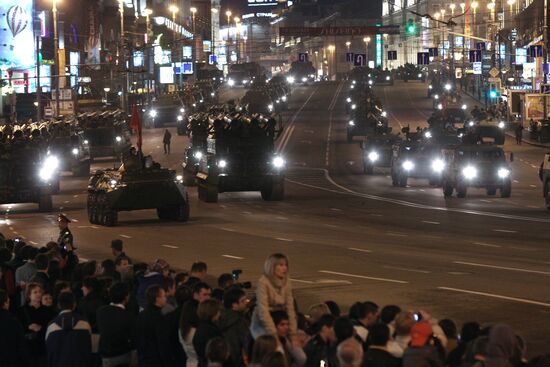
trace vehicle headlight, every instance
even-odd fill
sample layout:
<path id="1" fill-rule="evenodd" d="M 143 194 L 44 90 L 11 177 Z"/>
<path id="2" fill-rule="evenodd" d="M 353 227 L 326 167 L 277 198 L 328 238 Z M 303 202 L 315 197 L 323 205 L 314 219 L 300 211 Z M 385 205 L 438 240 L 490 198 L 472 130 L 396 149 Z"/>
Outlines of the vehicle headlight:
<path id="1" fill-rule="evenodd" d="M 271 112 L 273 109 L 273 104 L 269 104 L 271 105 L 268 105 L 268 108 Z"/>
<path id="2" fill-rule="evenodd" d="M 464 110 L 466 110 L 467 109 L 467 105 L 465 104 L 463 104 L 461 108 Z"/>
<path id="3" fill-rule="evenodd" d="M 468 124 L 468 126 L 473 127 L 475 125 L 474 121 L 470 121 Z"/>
<path id="4" fill-rule="evenodd" d="M 227 82 L 229 86 L 234 86 L 235 82 L 233 79 L 229 78 Z"/>
<path id="5" fill-rule="evenodd" d="M 157 111 L 155 110 L 150 110 L 149 115 L 154 118 L 157 116 Z"/>
<path id="6" fill-rule="evenodd" d="M 196 151 L 195 153 L 194 151 L 193 157 L 199 160 L 203 157 L 203 153 L 200 151 Z"/>
<path id="7" fill-rule="evenodd" d="M 116 142 L 120 143 L 122 140 L 121 136 L 116 136 L 115 141 L 116 139 Z"/>
<path id="8" fill-rule="evenodd" d="M 498 177 L 503 179 L 509 177 L 510 173 L 510 170 L 506 168 L 500 168 L 497 173 L 498 173 Z"/>
<path id="9" fill-rule="evenodd" d="M 421 78 L 422 76 L 422 74 L 418 74 L 418 78 Z"/>
<path id="10" fill-rule="evenodd" d="M 179 115 L 177 117 L 177 121 L 182 121 L 183 120 L 183 116 Z"/>
<path id="11" fill-rule="evenodd" d="M 444 88 L 446 89 L 444 90 L 450 91 L 452 88 L 451 84 L 445 84 Z"/>
<path id="12" fill-rule="evenodd" d="M 203 103 L 205 101 L 202 99 L 201 98 L 200 103 Z"/>
<path id="13" fill-rule="evenodd" d="M 286 79 L 289 84 L 293 84 L 295 82 L 295 78 L 291 76 L 288 76 Z"/>
<path id="14" fill-rule="evenodd" d="M 439 95 L 437 93 L 435 96 L 434 94 L 434 99 L 438 100 L 439 99 Z"/>
<path id="15" fill-rule="evenodd" d="M 285 160 L 281 157 L 278 156 L 274 158 L 272 164 L 273 162 L 273 166 L 277 168 L 282 168 L 285 164 Z"/>
<path id="16" fill-rule="evenodd" d="M 118 182 L 117 181 L 117 180 L 112 179 L 110 182 L 110 184 L 111 188 L 115 188 L 116 187 Z"/>
<path id="17" fill-rule="evenodd" d="M 77 148 L 73 148 L 72 150 L 72 154 L 74 155 L 78 155 L 79 151 L 79 149 Z"/>
<path id="18" fill-rule="evenodd" d="M 476 176 L 477 178 L 477 170 L 475 167 L 471 166 L 466 166 L 462 171 L 463 176 L 467 179 L 474 179 Z"/>
<path id="19" fill-rule="evenodd" d="M 184 108 L 180 108 L 179 112 L 180 110 L 180 113 L 184 113 L 185 111 L 185 109 Z"/>
<path id="20" fill-rule="evenodd" d="M 350 89 L 354 89 L 355 87 L 355 85 L 352 85 L 351 84 Z"/>
<path id="21" fill-rule="evenodd" d="M 387 112 L 386 111 L 382 111 L 381 114 L 382 117 L 386 117 L 387 116 Z"/>
<path id="22" fill-rule="evenodd" d="M 224 160 L 220 160 L 217 165 L 219 166 L 217 167 L 224 168 L 227 166 L 227 162 Z"/>
<path id="23" fill-rule="evenodd" d="M 182 183 L 183 181 L 183 177 L 182 175 L 178 175 L 177 174 L 176 179 L 179 183 Z"/>
<path id="24" fill-rule="evenodd" d="M 346 100 L 347 103 L 351 103 L 352 101 L 352 100 L 349 96 Z"/>
<path id="25" fill-rule="evenodd" d="M 355 105 L 357 104 L 352 104 L 351 108 L 353 109 L 351 110 L 355 110 L 357 106 Z"/>
<path id="26" fill-rule="evenodd" d="M 377 152 L 373 151 L 368 154 L 368 159 L 373 162 L 377 161 L 379 158 L 379 154 Z"/>
<path id="27" fill-rule="evenodd" d="M 425 135 L 426 138 L 431 138 L 432 136 L 432 135 L 431 131 L 426 131 L 424 135 Z"/>
<path id="28" fill-rule="evenodd" d="M 244 81 L 243 79 L 243 84 L 247 84 L 249 81 L 245 79 Z"/>
<path id="29" fill-rule="evenodd" d="M 402 166 L 404 170 L 409 171 L 413 170 L 414 168 L 414 163 L 411 161 L 409 160 L 407 160 L 403 162 Z"/>
<path id="30" fill-rule="evenodd" d="M 87 144 L 88 146 L 89 142 L 88 140 L 84 140 L 83 142 L 86 146 Z"/>
<path id="31" fill-rule="evenodd" d="M 306 77 L 302 77 L 301 80 L 302 82 L 306 82 L 307 80 L 307 78 Z"/>
<path id="32" fill-rule="evenodd" d="M 439 159 L 434 159 L 432 162 L 432 170 L 438 173 L 441 173 L 443 170 L 445 166 L 445 164 L 443 160 L 438 158 Z"/>
<path id="33" fill-rule="evenodd" d="M 356 80 L 353 80 L 352 83 L 355 84 L 356 84 Z"/>
<path id="34" fill-rule="evenodd" d="M 288 97 L 284 96 L 281 98 L 283 102 L 286 102 L 287 100 L 287 98 Z"/>
<path id="35" fill-rule="evenodd" d="M 432 87 L 434 86 L 430 85 L 428 87 L 430 90 L 434 88 Z"/>
<path id="36" fill-rule="evenodd" d="M 47 181 L 49 181 L 53 176 L 57 169 L 59 165 L 59 161 L 57 157 L 52 155 L 49 155 L 45 160 L 42 165 L 42 166 L 39 171 L 39 176 L 42 180 Z"/>
<path id="37" fill-rule="evenodd" d="M 373 83 L 372 79 L 371 81 L 370 79 L 368 82 L 369 85 L 372 85 Z"/>
<path id="38" fill-rule="evenodd" d="M 352 120 L 351 119 L 348 123 L 349 126 L 355 126 L 355 122 Z"/>
<path id="39" fill-rule="evenodd" d="M 443 106 L 440 102 L 437 107 L 440 111 L 441 110 L 443 109 Z"/>
<path id="40" fill-rule="evenodd" d="M 505 127 L 505 123 L 502 121 L 501 120 L 498 124 L 498 126 L 500 129 L 504 129 Z"/>
<path id="41" fill-rule="evenodd" d="M 386 76 L 386 80 L 389 81 L 390 80 L 390 76 Z"/>
<path id="42" fill-rule="evenodd" d="M 213 97 L 215 96 L 215 93 L 213 92 L 212 91 L 210 95 Z"/>

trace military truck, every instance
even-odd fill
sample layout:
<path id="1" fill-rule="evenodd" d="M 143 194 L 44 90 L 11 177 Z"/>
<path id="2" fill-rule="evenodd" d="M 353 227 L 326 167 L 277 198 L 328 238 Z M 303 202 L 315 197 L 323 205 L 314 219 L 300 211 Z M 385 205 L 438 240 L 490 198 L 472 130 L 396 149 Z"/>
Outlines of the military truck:
<path id="1" fill-rule="evenodd" d="M 353 104 L 351 107 L 351 116 L 347 126 L 347 142 L 350 144 L 355 136 L 366 136 L 376 134 L 382 134 L 390 132 L 388 124 L 387 113 L 373 103 L 367 102 L 368 103 L 357 105 Z"/>
<path id="2" fill-rule="evenodd" d="M 198 113 L 189 117 L 188 122 L 188 130 L 190 133 L 190 144 L 186 149 L 184 155 L 184 159 L 182 163 L 183 173 L 183 181 L 185 186 L 196 186 L 196 175 L 198 171 L 200 161 L 206 153 L 207 147 L 207 139 L 210 126 L 209 118 L 211 117 L 206 113 Z"/>
<path id="3" fill-rule="evenodd" d="M 144 127 L 149 128 L 156 128 L 165 126 L 167 124 L 177 122 L 177 117 L 181 112 L 184 107 L 184 104 L 177 94 L 172 93 L 170 94 L 166 94 L 156 97 L 146 109 L 144 116 Z"/>
<path id="4" fill-rule="evenodd" d="M 183 177 L 179 175 L 173 170 L 161 168 L 159 164 L 152 161 L 151 157 L 145 157 L 141 160 L 135 156 L 130 159 L 126 158 L 122 167 L 117 170 L 111 169 L 96 171 L 89 181 L 88 186 L 87 211 L 90 223 L 108 226 L 116 226 L 118 222 L 118 212 L 123 211 L 130 211 L 146 209 L 156 209 L 159 219 L 186 222 L 189 217 L 189 202 L 187 190 L 183 184 Z"/>
<path id="5" fill-rule="evenodd" d="M 217 202 L 219 193 L 227 192 L 248 191 L 260 191 L 263 199 L 268 201 L 283 200 L 284 194 L 285 162 L 282 156 L 276 153 L 274 144 L 282 132 L 282 126 L 271 116 L 234 113 L 230 115 L 222 116 L 210 120 L 209 135 L 207 139 L 207 150 L 200 160 L 197 177 L 199 199 L 206 202 Z"/>
<path id="6" fill-rule="evenodd" d="M 84 113 L 77 116 L 77 124 L 83 131 L 84 142 L 88 145 L 91 159 L 103 157 L 115 157 L 119 156 L 131 146 L 131 134 L 123 111 L 119 110 L 109 111 Z"/>
<path id="7" fill-rule="evenodd" d="M 89 142 L 84 138 L 83 131 L 71 131 L 70 126 L 66 131 L 61 130 L 61 131 L 52 132 L 50 139 L 48 141 L 48 151 L 58 157 L 60 162 L 60 171 L 71 171 L 74 176 L 89 176 L 91 159 L 90 158 Z"/>
<path id="8" fill-rule="evenodd" d="M 368 136 L 366 140 L 361 143 L 362 154 L 363 158 L 363 172 L 368 175 L 373 174 L 375 167 L 391 167 L 393 148 L 393 146 L 401 140 L 399 136 L 391 133 L 391 128 L 389 128 L 389 132 L 386 134 L 374 135 Z"/>
<path id="9" fill-rule="evenodd" d="M 443 195 L 450 198 L 455 190 L 458 198 L 465 198 L 469 188 L 481 188 L 486 190 L 488 196 L 494 196 L 499 189 L 501 198 L 507 198 L 511 196 L 512 184 L 512 173 L 511 168 L 507 161 L 505 153 L 501 147 L 490 144 L 477 144 L 473 145 L 463 145 L 447 152 L 445 158 L 445 167 L 442 176 Z M 510 161 L 513 161 L 513 154 L 510 154 Z"/>
<path id="10" fill-rule="evenodd" d="M 255 113 L 268 114 L 275 111 L 275 102 L 269 92 L 268 88 L 260 86 L 252 89 L 248 90 L 241 100 L 241 104 L 251 113 Z"/>

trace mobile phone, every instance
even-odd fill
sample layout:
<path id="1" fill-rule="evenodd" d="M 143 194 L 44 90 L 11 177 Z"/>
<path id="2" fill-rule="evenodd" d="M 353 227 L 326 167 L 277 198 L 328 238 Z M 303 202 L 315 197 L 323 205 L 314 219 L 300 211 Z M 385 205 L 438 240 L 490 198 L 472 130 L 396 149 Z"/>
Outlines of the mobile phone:
<path id="1" fill-rule="evenodd" d="M 422 319 L 422 314 L 419 312 L 415 312 L 414 314 L 413 312 L 413 317 L 416 322 L 421 321 Z"/>

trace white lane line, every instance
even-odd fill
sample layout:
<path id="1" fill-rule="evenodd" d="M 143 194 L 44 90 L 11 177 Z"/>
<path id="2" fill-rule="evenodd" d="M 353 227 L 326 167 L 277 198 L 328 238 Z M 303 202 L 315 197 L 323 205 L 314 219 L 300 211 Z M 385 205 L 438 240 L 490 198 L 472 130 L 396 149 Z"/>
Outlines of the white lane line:
<path id="1" fill-rule="evenodd" d="M 64 201 L 64 204 L 66 204 L 70 203 L 70 201 Z"/>
<path id="2" fill-rule="evenodd" d="M 510 246 L 507 248 L 514 249 L 524 251 L 536 251 L 539 249 L 527 247 L 514 246 Z"/>
<path id="3" fill-rule="evenodd" d="M 276 238 L 275 239 L 275 240 L 287 242 L 292 242 L 295 240 L 287 238 L 282 238 L 278 237 Z"/>
<path id="4" fill-rule="evenodd" d="M 396 270 L 400 270 L 403 271 L 419 273 L 425 274 L 429 274 L 432 272 L 425 270 L 421 270 L 408 268 L 393 266 L 386 265 L 382 267 L 384 268 Z"/>
<path id="5" fill-rule="evenodd" d="M 248 215 L 253 214 L 251 212 L 247 211 L 243 211 L 242 214 Z"/>
<path id="6" fill-rule="evenodd" d="M 298 116 L 308 103 L 316 92 L 317 90 L 318 89 L 314 89 L 308 98 L 304 103 L 296 112 L 293 116 L 291 120 L 287 125 L 287 128 L 283 133 L 282 139 L 280 141 L 278 150 L 280 154 L 281 153 L 282 153 L 286 147 L 294 130 L 294 123 Z"/>
<path id="7" fill-rule="evenodd" d="M 384 215 L 380 214 L 376 214 L 372 213 L 368 215 L 376 217 L 381 217 Z"/>
<path id="8" fill-rule="evenodd" d="M 84 263 L 89 261 L 89 259 L 78 256 L 80 257 L 78 258 L 80 263 Z"/>
<path id="9" fill-rule="evenodd" d="M 331 111 L 329 118 L 328 130 L 327 137 L 326 147 L 325 158 L 325 165 L 328 169 L 329 168 L 330 160 L 330 152 L 331 138 L 332 128 L 333 112 Z"/>
<path id="10" fill-rule="evenodd" d="M 480 242 L 473 242 L 474 245 L 482 246 L 485 247 L 500 248 L 503 246 L 492 244 Z"/>
<path id="11" fill-rule="evenodd" d="M 368 253 L 371 253 L 372 251 L 370 250 L 358 248 L 351 247 L 347 249 L 360 252 Z"/>
<path id="12" fill-rule="evenodd" d="M 399 233 L 390 232 L 386 232 L 386 235 L 390 236 L 401 237 L 406 237 L 409 235 L 405 234 Z"/>
<path id="13" fill-rule="evenodd" d="M 351 274 L 339 272 L 330 271 L 326 270 L 319 270 L 320 274 L 321 273 L 344 276 L 363 279 L 382 281 L 387 282 L 403 284 L 407 284 L 410 282 L 399 280 L 385 278 L 373 277 L 361 275 Z"/>
<path id="14" fill-rule="evenodd" d="M 336 211 L 341 212 L 342 210 L 343 209 L 336 208 L 332 208 L 329 210 L 334 211 Z"/>
<path id="15" fill-rule="evenodd" d="M 506 233 L 517 233 L 517 231 L 513 230 L 497 229 L 496 229 L 491 230 L 495 232 Z"/>
<path id="16" fill-rule="evenodd" d="M 467 275 L 471 273 L 461 272 L 450 271 L 452 272 L 447 272 L 447 274 L 452 275 Z"/>
<path id="17" fill-rule="evenodd" d="M 29 241 L 30 244 L 34 245 L 38 245 L 38 243 L 33 241 Z"/>
<path id="18" fill-rule="evenodd" d="M 325 224 L 323 225 L 331 228 L 339 228 L 339 226 L 331 224 Z"/>
<path id="19" fill-rule="evenodd" d="M 494 298 L 513 301 L 529 304 L 542 306 L 546 307 L 550 307 L 550 304 L 542 302 L 526 299 L 507 296 L 490 293 L 462 289 L 447 287 L 437 287 L 437 289 L 457 292 L 462 293 L 477 295 Z"/>
<path id="20" fill-rule="evenodd" d="M 539 168 L 535 165 L 531 165 L 532 168 Z"/>
<path id="21" fill-rule="evenodd" d="M 542 209 L 540 206 L 528 205 L 527 208 L 536 209 Z"/>
<path id="22" fill-rule="evenodd" d="M 275 219 L 282 220 L 288 220 L 288 218 L 286 217 L 281 216 L 277 216 L 276 218 L 275 216 Z"/>
<path id="23" fill-rule="evenodd" d="M 223 254 L 225 255 L 220 255 L 223 257 L 233 259 L 239 260 L 243 260 L 245 258 L 243 257 L 235 256 L 231 255 Z"/>
<path id="24" fill-rule="evenodd" d="M 315 282 L 313 281 L 302 280 L 293 278 L 290 278 L 291 281 L 300 283 L 311 284 L 315 284 Z"/>
<path id="25" fill-rule="evenodd" d="M 180 248 L 178 246 L 166 245 L 162 245 L 160 246 L 172 249 L 176 249 Z"/>
<path id="26" fill-rule="evenodd" d="M 439 223 L 441 222 L 431 221 L 422 220 L 422 223 L 437 225 L 441 224 Z"/>
<path id="27" fill-rule="evenodd" d="M 79 222 L 77 219 L 71 218 L 71 221 L 77 223 Z"/>
<path id="28" fill-rule="evenodd" d="M 498 266 L 494 265 L 476 263 L 459 261 L 453 261 L 453 263 L 457 264 L 477 267 L 481 267 L 495 269 L 512 271 L 528 273 L 544 275 L 550 275 L 550 272 L 541 271 L 526 269 L 511 267 Z"/>
<path id="29" fill-rule="evenodd" d="M 121 234 L 120 233 L 120 237 L 127 238 L 127 239 L 131 239 L 132 237 L 127 235 Z"/>
<path id="30" fill-rule="evenodd" d="M 236 230 L 229 228 L 223 227 L 219 228 L 224 231 L 232 232 L 236 232 Z"/>
<path id="31" fill-rule="evenodd" d="M 513 180 L 513 183 L 519 183 L 519 181 L 517 180 Z"/>
<path id="32" fill-rule="evenodd" d="M 490 200 L 484 199 L 479 200 L 482 202 L 488 203 L 492 203 L 492 201 Z"/>
<path id="33" fill-rule="evenodd" d="M 536 188 L 538 186 L 534 185 L 530 184 L 532 185 L 528 185 L 532 188 Z"/>

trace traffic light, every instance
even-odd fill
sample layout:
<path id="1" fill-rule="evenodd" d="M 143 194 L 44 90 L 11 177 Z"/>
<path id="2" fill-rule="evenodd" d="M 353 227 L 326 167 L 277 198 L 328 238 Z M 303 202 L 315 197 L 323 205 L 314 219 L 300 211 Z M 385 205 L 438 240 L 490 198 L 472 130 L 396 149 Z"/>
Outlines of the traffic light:
<path id="1" fill-rule="evenodd" d="M 413 19 L 409 19 L 406 28 L 406 32 L 409 34 L 414 34 L 416 30 L 416 28 Z"/>
<path id="2" fill-rule="evenodd" d="M 489 97 L 492 99 L 496 99 L 497 98 L 499 94 L 497 90 L 493 89 L 491 89 L 489 93 Z"/>

